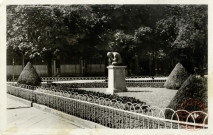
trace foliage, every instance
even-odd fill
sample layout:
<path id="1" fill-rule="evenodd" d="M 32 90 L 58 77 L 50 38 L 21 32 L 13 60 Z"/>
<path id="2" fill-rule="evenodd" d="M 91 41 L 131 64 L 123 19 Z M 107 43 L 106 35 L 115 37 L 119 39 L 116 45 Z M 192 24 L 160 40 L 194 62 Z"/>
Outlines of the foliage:
<path id="1" fill-rule="evenodd" d="M 146 103 L 134 98 L 135 97 L 130 97 L 122 96 L 122 97 L 115 94 L 113 95 L 97 92 L 92 91 L 88 91 L 81 89 L 72 89 L 77 87 L 74 86 L 76 85 L 68 85 L 64 84 L 66 85 L 61 84 L 49 85 L 44 85 L 44 84 L 41 86 L 45 87 L 59 89 L 64 91 L 75 92 L 79 94 L 85 94 L 89 96 L 94 96 L 92 97 L 96 96 L 100 98 L 101 97 L 111 99 L 111 100 L 114 99 L 123 103 L 124 104 L 128 102 L 136 103 L 141 104 L 146 104 Z"/>
<path id="2" fill-rule="evenodd" d="M 41 85 L 40 84 L 41 80 L 36 71 L 30 62 L 28 62 L 26 66 L 25 66 L 18 79 L 17 83 L 22 84 L 30 85 L 35 86 Z"/>
<path id="3" fill-rule="evenodd" d="M 180 88 L 168 106 L 168 108 L 173 108 L 171 109 L 177 110 L 181 109 L 186 110 L 190 112 L 195 111 L 202 111 L 207 112 L 208 101 L 207 86 L 207 78 L 199 77 L 194 76 L 196 75 L 190 75 Z M 167 118 L 170 118 L 172 114 L 172 112 L 170 111 L 166 111 L 165 114 Z"/>
<path id="4" fill-rule="evenodd" d="M 53 53 L 57 49 L 60 49 L 62 58 L 67 59 L 67 57 L 82 57 L 82 59 L 87 59 L 93 57 L 97 57 L 106 58 L 106 51 L 118 51 L 121 55 L 129 71 L 134 72 L 138 75 L 142 74 L 141 67 L 144 74 L 154 75 L 155 69 L 158 68 L 163 72 L 169 72 L 176 62 L 181 62 L 189 72 L 193 73 L 195 67 L 199 69 L 197 74 L 203 74 L 207 67 L 207 6 L 203 5 L 116 5 L 47 5 L 41 6 L 35 5 L 31 6 L 17 5 L 7 6 L 7 46 L 15 51 L 25 55 L 25 58 L 35 59 L 36 55 L 40 57 L 51 66 L 51 60 L 55 57 Z M 164 66 L 165 61 L 169 64 Z"/>
<path id="5" fill-rule="evenodd" d="M 74 45 L 78 43 L 80 39 L 85 38 L 86 34 L 90 32 L 92 28 L 97 24 L 104 20 L 104 18 L 98 18 L 93 12 L 92 14 L 92 9 L 88 6 L 9 6 L 8 9 L 7 27 L 8 29 L 7 34 L 8 32 L 8 41 L 7 45 L 13 47 L 14 50 L 23 52 L 27 57 L 33 58 L 37 55 L 41 55 L 48 51 L 55 51 L 56 48 L 63 50 L 63 43 L 65 44 Z"/>
<path id="6" fill-rule="evenodd" d="M 163 50 L 167 50 L 168 54 L 168 56 L 177 58 L 177 61 L 181 61 L 187 69 L 188 70 L 192 73 L 193 73 L 194 66 L 198 68 L 200 73 L 198 74 L 203 74 L 204 67 L 205 68 L 207 68 L 206 61 L 207 63 L 207 17 L 208 19 L 207 12 L 207 6 L 201 5 L 179 5 L 177 6 L 168 6 L 164 9 L 167 11 L 166 17 L 162 19 L 156 23 L 156 33 L 158 33 L 159 37 L 160 44 L 165 45 L 166 48 Z"/>
<path id="7" fill-rule="evenodd" d="M 177 63 L 176 65 L 170 74 L 166 81 L 164 85 L 165 88 L 172 89 L 179 89 L 184 81 L 187 79 L 188 75 L 187 71 L 186 70 L 182 65 L 181 63 Z"/>
<path id="8" fill-rule="evenodd" d="M 59 5 L 43 6 L 36 6 L 38 5 L 30 6 L 26 6 L 22 5 L 14 6 L 7 6 L 8 17 L 7 15 L 7 47 L 12 49 L 16 52 L 18 52 L 25 56 L 25 59 L 31 59 L 31 61 L 37 56 L 41 58 L 48 66 L 48 73 L 51 77 L 51 71 L 52 59 L 56 57 L 54 54 L 55 50 L 59 49 L 61 53 L 62 57 L 70 57 L 70 52 L 74 56 L 81 56 L 86 55 L 85 57 L 95 53 L 93 48 L 91 53 L 83 53 L 88 50 L 91 50 L 92 46 L 85 44 L 95 44 L 90 41 L 96 41 L 96 39 L 91 39 L 91 37 L 98 37 L 91 34 L 97 32 L 95 30 L 106 22 L 107 18 L 100 16 L 93 12 L 89 5 L 83 5 L 63 6 Z"/>

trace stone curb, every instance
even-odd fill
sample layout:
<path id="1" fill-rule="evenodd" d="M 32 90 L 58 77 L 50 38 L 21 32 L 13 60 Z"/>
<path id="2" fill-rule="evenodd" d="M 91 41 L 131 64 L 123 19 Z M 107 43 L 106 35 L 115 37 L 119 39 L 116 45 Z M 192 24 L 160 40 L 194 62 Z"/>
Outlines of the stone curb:
<path id="1" fill-rule="evenodd" d="M 90 129 L 99 128 L 105 129 L 109 128 L 102 125 L 86 120 L 76 117 L 72 115 L 67 114 L 57 110 L 50 108 L 46 106 L 35 103 L 33 103 L 30 101 L 17 97 L 13 95 L 7 94 L 8 99 L 9 98 L 20 102 L 33 107 L 37 109 L 41 110 L 45 112 L 50 113 L 61 118 L 69 121 L 69 122 L 74 124 L 75 125 L 79 126 L 81 128 L 92 128 Z"/>

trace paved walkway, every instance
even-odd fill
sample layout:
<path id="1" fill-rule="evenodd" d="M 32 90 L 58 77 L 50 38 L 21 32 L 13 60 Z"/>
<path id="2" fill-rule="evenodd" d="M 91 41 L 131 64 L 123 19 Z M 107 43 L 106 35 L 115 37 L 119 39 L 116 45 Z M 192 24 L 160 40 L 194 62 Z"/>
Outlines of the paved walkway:
<path id="1" fill-rule="evenodd" d="M 18 129 L 16 128 L 26 129 L 30 128 L 43 129 L 71 129 L 80 128 L 80 127 L 69 121 L 61 118 L 52 114 L 42 111 L 32 107 L 29 106 L 31 105 L 27 105 L 10 98 L 7 98 L 7 129 L 9 130 Z"/>

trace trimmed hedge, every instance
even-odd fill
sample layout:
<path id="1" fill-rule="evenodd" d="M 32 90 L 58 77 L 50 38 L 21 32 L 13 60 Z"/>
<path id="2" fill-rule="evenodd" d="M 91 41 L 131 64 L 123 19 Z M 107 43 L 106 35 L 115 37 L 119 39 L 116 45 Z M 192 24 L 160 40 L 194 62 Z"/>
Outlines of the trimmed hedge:
<path id="1" fill-rule="evenodd" d="M 177 63 L 175 67 L 170 74 L 166 81 L 164 85 L 165 88 L 172 89 L 179 89 L 185 80 L 187 79 L 188 75 L 187 71 L 186 70 L 182 65 L 181 63 Z"/>
<path id="2" fill-rule="evenodd" d="M 187 80 L 186 80 L 178 91 L 175 96 L 171 101 L 167 108 L 170 108 L 174 110 L 186 110 L 190 112 L 195 111 L 202 111 L 207 112 L 208 107 L 208 102 L 207 83 L 207 78 L 199 77 L 194 76 L 196 75 L 190 75 Z M 168 110 L 165 112 L 165 116 L 168 118 L 170 118 L 172 114 L 172 112 Z"/>
<path id="3" fill-rule="evenodd" d="M 41 80 L 41 79 L 34 68 L 30 62 L 28 62 L 26 66 L 25 66 L 18 79 L 17 83 L 24 84 L 28 85 L 37 86 L 40 84 Z"/>

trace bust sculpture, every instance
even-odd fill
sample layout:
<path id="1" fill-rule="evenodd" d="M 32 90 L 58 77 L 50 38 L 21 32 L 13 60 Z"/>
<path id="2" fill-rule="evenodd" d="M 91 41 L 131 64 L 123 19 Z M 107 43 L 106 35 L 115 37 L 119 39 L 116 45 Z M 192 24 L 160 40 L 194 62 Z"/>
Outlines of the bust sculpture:
<path id="1" fill-rule="evenodd" d="M 115 66 L 123 64 L 122 63 L 122 59 L 119 53 L 115 52 L 109 52 L 108 51 L 107 56 L 109 59 L 108 58 L 109 62 L 109 65 L 114 65 Z"/>

